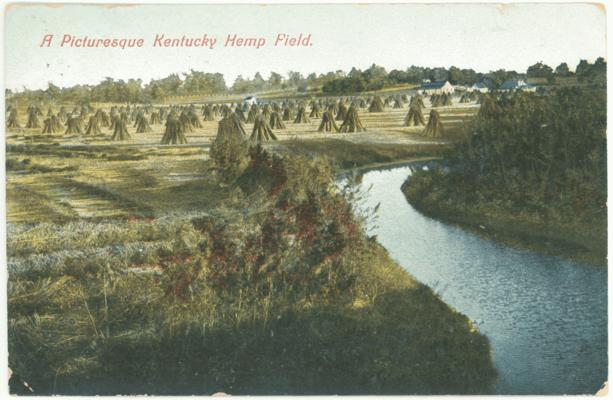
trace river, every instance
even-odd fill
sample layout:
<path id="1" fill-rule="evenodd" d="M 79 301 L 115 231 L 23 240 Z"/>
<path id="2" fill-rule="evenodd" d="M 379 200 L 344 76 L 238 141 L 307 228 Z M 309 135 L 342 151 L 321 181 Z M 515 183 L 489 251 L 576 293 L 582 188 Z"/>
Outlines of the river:
<path id="1" fill-rule="evenodd" d="M 515 249 L 479 237 L 462 229 L 442 223 L 422 215 L 407 202 L 399 187 L 412 172 L 408 166 L 365 172 L 361 182 L 362 190 L 371 187 L 367 194 L 366 205 L 372 207 L 380 203 L 373 231 L 395 260 L 418 280 L 432 288 L 448 304 L 471 319 L 479 330 L 488 337 L 499 378 L 496 390 L 497 394 L 572 394 L 595 393 L 607 378 L 607 273 L 605 269 L 581 265 L 558 258 Z"/>

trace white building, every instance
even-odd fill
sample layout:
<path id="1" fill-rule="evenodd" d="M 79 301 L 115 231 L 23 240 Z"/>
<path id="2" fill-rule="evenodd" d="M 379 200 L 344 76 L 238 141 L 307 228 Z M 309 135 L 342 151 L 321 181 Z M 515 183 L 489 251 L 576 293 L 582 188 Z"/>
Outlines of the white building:
<path id="1" fill-rule="evenodd" d="M 489 92 L 489 88 L 486 84 L 482 82 L 478 82 L 478 83 L 473 84 L 470 89 L 470 91 L 475 91 L 483 93 L 485 93 Z"/>
<path id="2" fill-rule="evenodd" d="M 422 85 L 419 89 L 420 92 L 424 92 L 429 95 L 434 94 L 450 93 L 454 93 L 454 86 L 447 81 L 440 81 L 438 82 L 426 83 Z"/>
<path id="3" fill-rule="evenodd" d="M 510 91 L 513 90 L 531 91 L 536 91 L 536 87 L 527 83 L 523 80 L 513 79 L 511 79 L 506 81 L 500 86 L 500 90 Z"/>

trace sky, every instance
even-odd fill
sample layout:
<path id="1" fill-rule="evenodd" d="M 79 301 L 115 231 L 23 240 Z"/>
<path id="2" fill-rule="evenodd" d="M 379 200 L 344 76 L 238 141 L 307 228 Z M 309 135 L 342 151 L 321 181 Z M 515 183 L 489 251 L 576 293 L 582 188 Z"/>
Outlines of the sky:
<path id="1" fill-rule="evenodd" d="M 5 12 L 5 86 L 14 91 L 29 89 L 46 89 L 49 81 L 63 88 L 77 84 L 97 84 L 106 77 L 117 79 L 141 78 L 145 83 L 172 74 L 194 70 L 223 73 L 229 87 L 238 74 L 251 78 L 258 71 L 266 78 L 272 70 L 285 75 L 291 70 L 305 74 L 357 68 L 364 69 L 374 63 L 388 69 L 406 69 L 409 65 L 472 68 L 480 73 L 501 68 L 523 72 L 528 66 L 541 61 L 555 68 L 561 62 L 567 62 L 572 71 L 580 59 L 593 60 L 606 54 L 606 15 L 602 8 L 594 4 L 583 3 L 457 4 L 402 4 L 358 5 L 354 4 L 234 5 L 139 5 L 135 6 L 65 5 L 11 5 Z M 116 48 L 71 48 L 59 46 L 60 39 L 64 35 L 104 39 L 144 38 L 144 47 L 123 50 Z M 156 34 L 164 34 L 166 38 L 197 37 L 205 35 L 218 39 L 215 48 L 152 48 Z M 259 49 L 222 47 L 228 34 L 244 37 L 264 37 L 268 43 Z M 311 34 L 311 45 L 303 47 L 275 47 L 272 42 L 279 33 L 295 36 Z M 45 34 L 54 34 L 51 46 L 40 46 Z"/>

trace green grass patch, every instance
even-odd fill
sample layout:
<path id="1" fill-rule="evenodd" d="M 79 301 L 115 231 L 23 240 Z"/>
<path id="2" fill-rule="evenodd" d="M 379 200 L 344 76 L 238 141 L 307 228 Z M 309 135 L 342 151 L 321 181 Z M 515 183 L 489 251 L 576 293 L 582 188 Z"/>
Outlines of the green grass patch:
<path id="1" fill-rule="evenodd" d="M 339 169 L 345 169 L 358 168 L 373 165 L 377 165 L 407 160 L 418 157 L 440 157 L 449 146 L 436 143 L 410 144 L 362 143 L 356 143 L 338 139 L 323 139 L 321 140 L 294 140 L 283 143 L 282 147 L 294 154 L 315 154 L 326 157 Z"/>

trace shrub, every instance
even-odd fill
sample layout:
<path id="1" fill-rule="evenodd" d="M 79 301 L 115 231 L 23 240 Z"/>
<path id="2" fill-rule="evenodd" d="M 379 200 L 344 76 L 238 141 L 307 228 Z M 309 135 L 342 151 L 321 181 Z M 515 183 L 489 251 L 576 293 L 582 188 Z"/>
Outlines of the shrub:
<path id="1" fill-rule="evenodd" d="M 223 136 L 218 135 L 211 146 L 209 154 L 214 166 L 218 171 L 223 181 L 230 182 L 237 178 L 244 168 L 247 162 L 248 146 L 240 136 L 235 135 Z"/>

